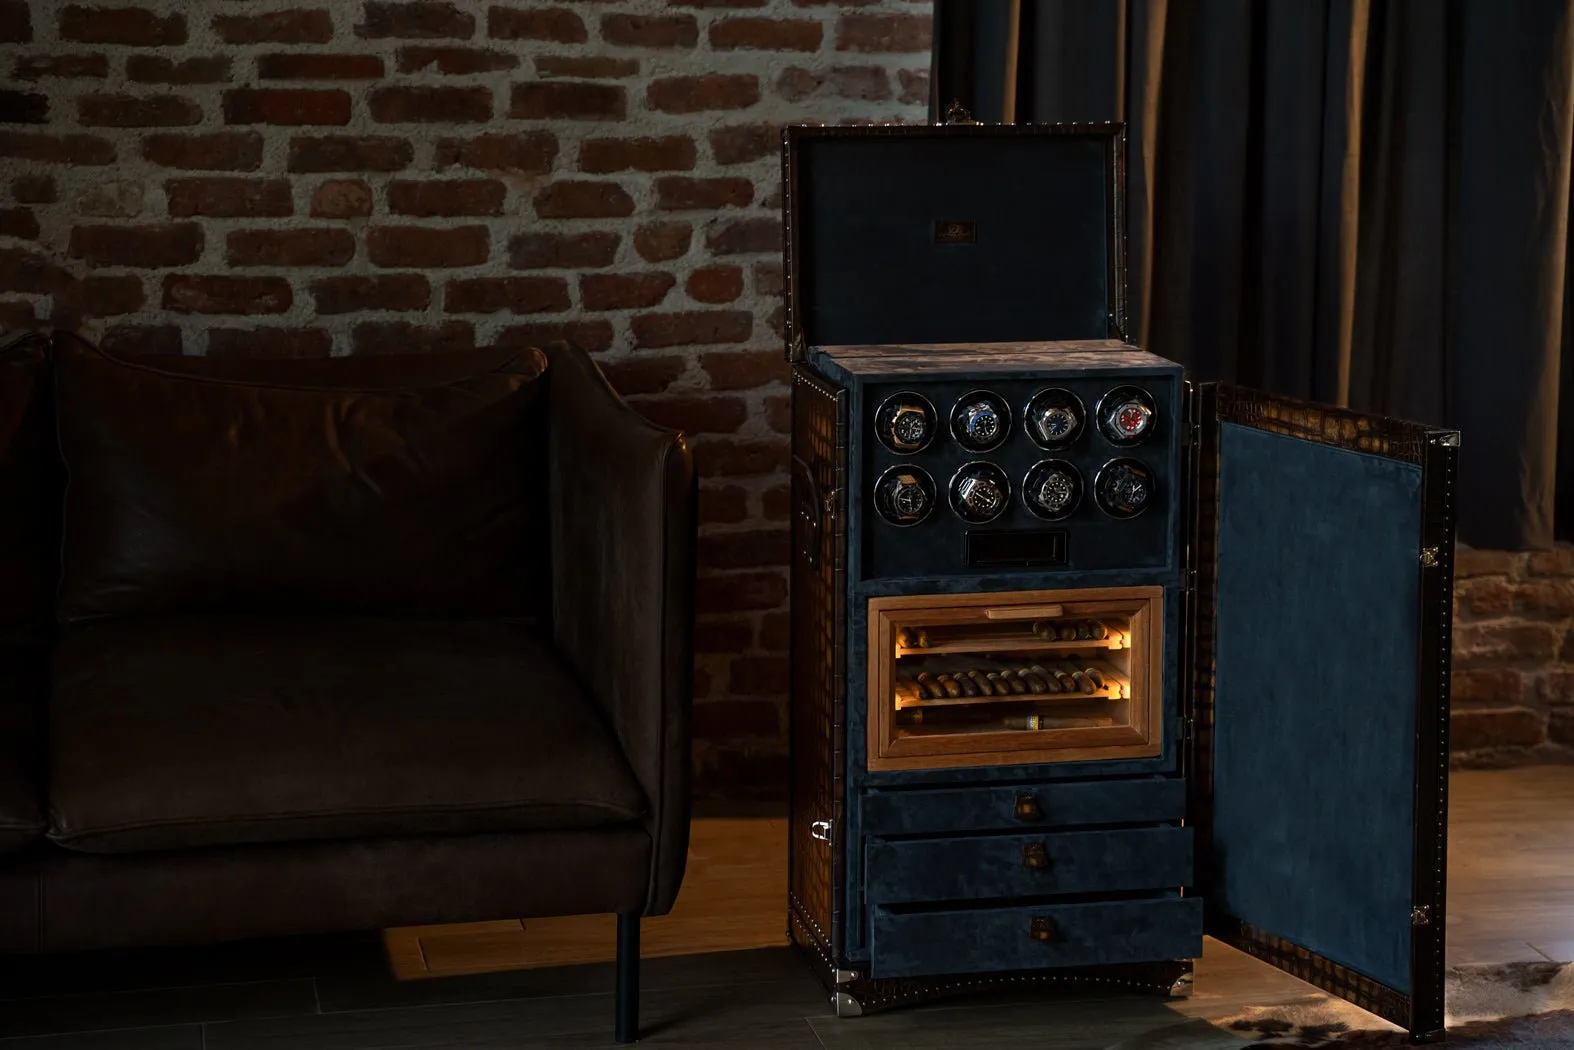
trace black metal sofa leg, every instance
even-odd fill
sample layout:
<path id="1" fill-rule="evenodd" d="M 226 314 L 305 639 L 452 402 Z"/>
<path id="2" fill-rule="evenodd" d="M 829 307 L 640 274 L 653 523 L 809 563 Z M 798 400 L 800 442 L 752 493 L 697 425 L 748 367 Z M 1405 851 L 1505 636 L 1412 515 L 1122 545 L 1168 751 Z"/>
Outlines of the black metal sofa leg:
<path id="1" fill-rule="evenodd" d="M 615 1039 L 619 1044 L 633 1043 L 638 1037 L 640 942 L 640 915 L 618 914 L 617 919 L 617 955 Z"/>

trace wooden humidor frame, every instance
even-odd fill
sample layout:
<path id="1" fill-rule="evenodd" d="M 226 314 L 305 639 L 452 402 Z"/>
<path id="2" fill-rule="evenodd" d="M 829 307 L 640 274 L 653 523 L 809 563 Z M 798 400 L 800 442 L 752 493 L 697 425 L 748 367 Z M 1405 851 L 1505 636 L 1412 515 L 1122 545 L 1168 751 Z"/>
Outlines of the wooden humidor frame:
<path id="1" fill-rule="evenodd" d="M 936 594 L 871 598 L 868 606 L 867 769 L 883 771 L 1155 757 L 1162 752 L 1163 587 L 1121 587 L 963 594 Z M 1002 619 L 1032 618 L 1034 607 L 1061 606 L 1058 614 L 1070 617 L 1117 613 L 1131 616 L 1133 645 L 1130 675 L 1129 725 L 919 736 L 900 735 L 894 723 L 894 677 L 897 627 L 997 623 Z"/>

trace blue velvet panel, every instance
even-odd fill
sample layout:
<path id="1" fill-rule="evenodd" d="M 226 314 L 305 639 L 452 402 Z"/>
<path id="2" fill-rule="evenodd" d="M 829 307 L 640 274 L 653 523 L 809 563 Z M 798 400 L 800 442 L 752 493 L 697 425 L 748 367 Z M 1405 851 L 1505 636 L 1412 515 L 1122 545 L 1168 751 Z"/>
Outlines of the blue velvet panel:
<path id="1" fill-rule="evenodd" d="M 1191 885 L 1193 864 L 1193 830 L 1187 826 L 1092 830 L 1030 835 L 967 835 L 936 838 L 870 841 L 866 849 L 865 884 L 869 904 L 1027 898 L 1044 896 L 1157 890 Z M 1025 850 L 1040 849 L 1043 865 L 1035 868 L 1024 864 Z"/>
<path id="2" fill-rule="evenodd" d="M 1065 826 L 1177 821 L 1186 817 L 1186 781 L 1178 778 L 1147 777 L 1143 778 L 1010 786 L 984 786 L 929 790 L 889 790 L 866 793 L 862 801 L 863 831 L 869 835 L 903 835 L 1050 828 Z M 1015 814 L 1017 800 L 1024 795 L 1032 797 L 1042 817 L 1026 823 Z"/>
<path id="3" fill-rule="evenodd" d="M 1208 906 L 1332 959 L 1404 993 L 1409 988 L 1415 726 L 1419 608 L 1421 512 L 1419 467 L 1230 424 L 1222 424 L 1218 548 L 1213 873 Z"/>
<path id="4" fill-rule="evenodd" d="M 908 911 L 874 908 L 871 975 L 875 979 L 1008 970 L 1143 962 L 1200 957 L 1202 948 L 1202 898 L 1171 898 L 1002 908 Z M 1034 918 L 1050 920 L 1050 939 L 1042 942 L 1029 936 Z"/>

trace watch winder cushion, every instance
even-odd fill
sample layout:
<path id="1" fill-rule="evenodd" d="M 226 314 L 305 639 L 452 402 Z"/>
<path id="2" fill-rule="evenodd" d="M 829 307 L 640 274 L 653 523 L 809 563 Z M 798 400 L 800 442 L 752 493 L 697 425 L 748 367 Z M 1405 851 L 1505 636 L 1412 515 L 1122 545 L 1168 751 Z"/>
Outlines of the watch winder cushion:
<path id="1" fill-rule="evenodd" d="M 67 469 L 63 566 L 56 614 L 65 623 L 103 615 L 177 612 L 284 611 L 544 616 L 548 598 L 545 414 L 541 383 L 546 359 L 536 350 L 463 354 L 450 366 L 383 356 L 379 368 L 353 358 L 274 362 L 216 360 L 200 365 L 119 360 L 82 341 L 61 335 L 55 350 L 60 449 Z"/>
<path id="2" fill-rule="evenodd" d="M 118 853 L 255 843 L 598 827 L 640 820 L 647 802 L 612 731 L 543 638 L 531 629 L 509 622 L 364 618 L 150 617 L 108 620 L 66 628 L 56 654 L 49 717 L 51 838 L 60 845 L 87 853 Z"/>

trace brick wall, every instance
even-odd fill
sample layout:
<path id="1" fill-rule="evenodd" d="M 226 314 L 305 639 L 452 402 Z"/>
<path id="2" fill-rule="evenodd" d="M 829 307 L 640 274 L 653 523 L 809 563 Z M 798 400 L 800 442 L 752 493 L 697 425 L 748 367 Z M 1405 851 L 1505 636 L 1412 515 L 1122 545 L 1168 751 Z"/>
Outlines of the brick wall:
<path id="1" fill-rule="evenodd" d="M 75 327 L 121 351 L 317 355 L 571 339 L 596 355 L 616 386 L 652 418 L 693 432 L 703 481 L 697 728 L 701 783 L 770 789 L 785 776 L 787 389 L 782 361 L 778 126 L 785 122 L 916 121 L 926 114 L 930 4 L 905 0 L 675 0 L 671 3 L 287 0 L 0 1 L 0 327 L 46 322 Z"/>
<path id="2" fill-rule="evenodd" d="M 1455 766 L 1482 767 L 1574 761 L 1574 546 L 1560 544 L 1550 551 L 1525 553 L 1459 549 L 1456 562 L 1456 595 L 1452 692 L 1454 705 L 1451 738 Z"/>

